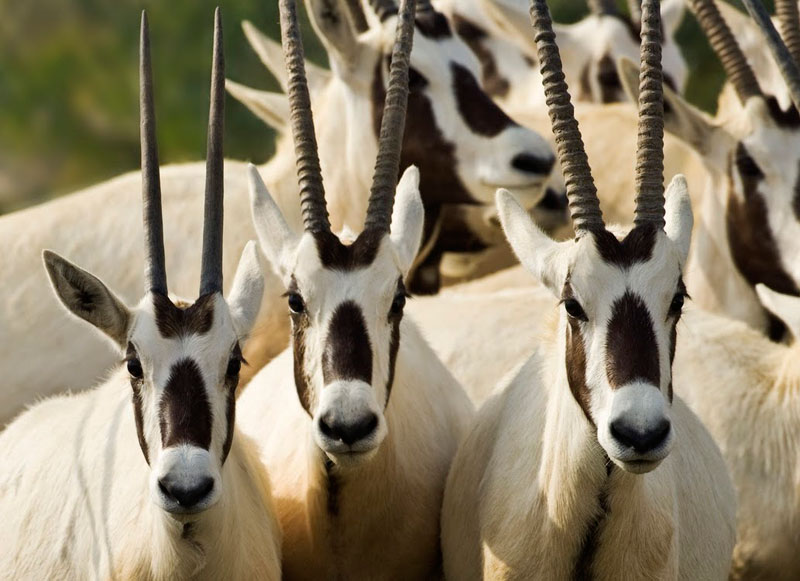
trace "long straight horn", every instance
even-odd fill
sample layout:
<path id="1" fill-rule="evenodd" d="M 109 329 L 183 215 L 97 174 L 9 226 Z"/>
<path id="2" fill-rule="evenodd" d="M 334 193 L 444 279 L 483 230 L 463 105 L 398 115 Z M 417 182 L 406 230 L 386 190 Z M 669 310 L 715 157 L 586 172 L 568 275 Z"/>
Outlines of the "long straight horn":
<path id="1" fill-rule="evenodd" d="M 149 36 L 149 26 L 146 12 L 142 11 L 140 38 L 140 133 L 142 180 L 143 214 L 145 249 L 145 292 L 167 295 L 167 281 L 165 265 L 159 162 L 156 135 L 156 124 L 154 106 L 152 72 Z"/>
<path id="2" fill-rule="evenodd" d="M 398 9 L 394 0 L 369 0 L 369 3 L 372 9 L 378 17 L 380 21 L 383 21 L 390 16 L 397 14 Z"/>
<path id="3" fill-rule="evenodd" d="M 749 98 L 762 95 L 758 82 L 741 49 L 719 11 L 713 0 L 689 0 L 689 4 L 711 45 L 721 62 L 726 74 L 736 91 L 741 103 L 745 103 Z"/>
<path id="4" fill-rule="evenodd" d="M 222 291 L 222 247 L 223 225 L 224 171 L 223 143 L 224 139 L 225 69 L 221 14 L 218 6 L 215 13 L 209 119 L 208 123 L 205 201 L 200 296 Z"/>
<path id="5" fill-rule="evenodd" d="M 406 117 L 408 94 L 408 79 L 415 23 L 414 18 L 416 0 L 404 0 L 399 13 L 395 43 L 393 48 L 388 87 L 386 95 L 381 126 L 377 159 L 365 222 L 364 230 L 375 230 L 389 232 L 395 192 L 397 186 L 400 160 Z"/>
<path id="6" fill-rule="evenodd" d="M 548 109 L 556 142 L 558 156 L 565 180 L 571 215 L 577 237 L 586 231 L 599 231 L 605 228 L 595 186 L 563 72 L 560 55 L 552 27 L 552 22 L 546 0 L 530 0 L 530 12 Z"/>
<path id="7" fill-rule="evenodd" d="M 774 26 L 769 14 L 760 0 L 743 0 L 744 4 L 751 16 L 757 23 L 789 89 L 791 98 L 796 108 L 800 111 L 800 74 L 797 63 L 793 58 Z"/>
<path id="8" fill-rule="evenodd" d="M 365 16 L 361 2 L 361 0 L 346 0 L 345 4 L 348 11 L 349 17 L 352 24 L 357 33 L 361 34 L 369 29 L 369 25 Z"/>
<path id="9" fill-rule="evenodd" d="M 663 161 L 664 119 L 661 53 L 661 29 L 660 0 L 644 0 L 642 7 L 640 84 L 639 91 L 639 111 L 636 170 L 636 190 L 637 192 L 634 225 L 651 223 L 662 230 L 665 225 L 663 172 L 664 166 Z"/>
<path id="10" fill-rule="evenodd" d="M 301 210 L 306 231 L 313 233 L 320 232 L 330 232 L 330 224 L 327 211 L 308 87 L 305 71 L 303 45 L 299 27 L 295 0 L 279 0 L 281 34 L 288 79 L 288 92 L 290 107 L 290 122 L 294 140 L 298 179 L 300 190 Z"/>
<path id="11" fill-rule="evenodd" d="M 592 14 L 603 15 L 618 15 L 619 13 L 617 5 L 615 0 L 587 0 L 588 8 Z"/>
<path id="12" fill-rule="evenodd" d="M 775 0 L 775 6 L 780 26 L 780 31 L 786 45 L 796 64 L 800 65 L 800 13 L 796 0 Z"/>

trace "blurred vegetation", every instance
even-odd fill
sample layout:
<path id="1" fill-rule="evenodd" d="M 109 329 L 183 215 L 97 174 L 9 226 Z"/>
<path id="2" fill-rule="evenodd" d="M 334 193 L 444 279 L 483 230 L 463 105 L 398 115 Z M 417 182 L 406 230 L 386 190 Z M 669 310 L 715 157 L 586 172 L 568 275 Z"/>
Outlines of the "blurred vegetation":
<path id="1" fill-rule="evenodd" d="M 159 144 L 162 163 L 204 159 L 205 149 L 213 6 L 221 4 L 224 18 L 227 77 L 253 87 L 277 91 L 277 85 L 249 47 L 238 23 L 247 18 L 272 38 L 279 38 L 277 3 L 273 0 L 136 0 L 0 0 L 3 17 L 0 21 L 0 213 L 31 204 L 99 182 L 139 166 L 138 125 L 138 33 L 141 8 L 147 8 L 150 21 L 155 80 Z M 687 91 L 690 100 L 711 111 L 723 78 L 718 63 L 693 19 L 689 15 L 682 26 L 678 38 L 693 74 Z M 273 149 L 274 134 L 234 99 L 227 98 L 226 156 L 260 163 L 268 159 Z M 585 12 L 585 4 L 576 0 L 551 0 L 555 18 L 563 22 L 577 21 Z M 322 49 L 305 21 L 307 56 L 320 64 L 327 61 Z"/>

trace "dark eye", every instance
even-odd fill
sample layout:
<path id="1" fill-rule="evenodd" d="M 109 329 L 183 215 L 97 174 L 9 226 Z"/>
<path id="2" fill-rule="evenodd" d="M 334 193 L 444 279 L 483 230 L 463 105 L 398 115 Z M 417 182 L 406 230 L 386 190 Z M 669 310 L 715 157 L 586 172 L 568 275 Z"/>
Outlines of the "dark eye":
<path id="1" fill-rule="evenodd" d="M 669 312 L 669 316 L 675 316 L 680 314 L 684 305 L 685 299 L 685 295 L 682 293 L 677 293 L 674 297 L 670 305 Z"/>
<path id="2" fill-rule="evenodd" d="M 127 369 L 132 378 L 139 379 L 143 379 L 143 371 L 140 360 L 136 358 L 131 358 L 127 360 Z"/>
<path id="3" fill-rule="evenodd" d="M 406 298 L 405 294 L 397 294 L 394 299 L 391 306 L 391 314 L 396 315 L 402 314 L 404 307 L 406 303 Z"/>
<path id="4" fill-rule="evenodd" d="M 234 354 L 229 361 L 226 371 L 226 375 L 229 377 L 235 377 L 239 375 L 241 368 L 242 361 L 240 356 Z"/>
<path id="5" fill-rule="evenodd" d="M 564 302 L 565 309 L 570 317 L 580 320 L 584 321 L 588 320 L 588 319 L 583 309 L 578 301 L 574 299 L 566 299 Z"/>
<path id="6" fill-rule="evenodd" d="M 303 313 L 305 309 L 305 305 L 303 300 L 301 296 L 297 293 L 292 292 L 288 296 L 288 301 L 289 307 L 292 313 L 299 314 Z"/>

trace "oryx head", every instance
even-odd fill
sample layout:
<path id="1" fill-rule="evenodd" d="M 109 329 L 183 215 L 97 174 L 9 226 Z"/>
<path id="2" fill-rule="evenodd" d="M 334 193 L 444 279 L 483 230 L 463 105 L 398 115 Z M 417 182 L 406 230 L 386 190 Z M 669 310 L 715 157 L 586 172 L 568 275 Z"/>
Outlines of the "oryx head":
<path id="1" fill-rule="evenodd" d="M 561 299 L 560 338 L 567 380 L 574 400 L 597 433 L 597 440 L 613 463 L 636 474 L 654 469 L 669 453 L 674 439 L 670 416 L 672 397 L 672 366 L 678 322 L 685 295 L 681 274 L 687 256 L 692 228 L 692 214 L 684 179 L 680 175 L 671 182 L 665 199 L 663 181 L 663 124 L 659 0 L 643 2 L 639 132 L 636 172 L 637 195 L 634 228 L 626 233 L 609 232 L 603 221 L 595 188 L 563 75 L 545 0 L 532 0 L 531 12 L 548 101 L 576 233 L 575 241 L 553 242 L 534 225 L 509 192 L 498 191 L 498 208 L 508 239 L 523 264 Z"/>
<path id="2" fill-rule="evenodd" d="M 670 91 L 666 91 L 666 128 L 692 145 L 700 154 L 716 178 L 714 195 L 719 197 L 719 206 L 724 209 L 725 235 L 720 242 L 727 244 L 735 267 L 752 288 L 760 282 L 779 292 L 800 295 L 800 119 L 796 104 L 782 110 L 775 97 L 764 92 L 740 47 L 713 0 L 693 0 L 690 4 L 721 61 L 742 107 L 715 122 Z M 776 63 L 782 71 L 794 103 L 800 103 L 800 72 L 800 22 L 796 0 L 777 0 L 781 26 L 786 45 L 780 38 L 759 0 L 747 0 L 761 15 L 758 25 L 765 33 Z M 628 63 L 623 74 L 631 90 L 636 73 Z M 742 296 L 736 300 L 758 302 L 754 290 L 750 297 Z M 783 327 L 772 324 L 772 336 L 779 337 Z"/>
<path id="3" fill-rule="evenodd" d="M 528 106 L 536 101 L 543 104 L 542 81 L 535 45 L 532 40 L 527 0 L 453 0 L 450 4 L 457 30 L 481 60 L 484 83 L 491 95 L 508 106 Z M 621 13 L 613 0 L 596 0 L 588 2 L 592 13 L 575 24 L 554 26 L 568 83 L 574 100 L 603 103 L 628 100 L 616 70 L 616 61 L 622 57 L 637 59 L 639 50 L 639 0 L 630 0 L 632 19 Z M 682 20 L 684 11 L 683 0 L 667 0 L 661 7 L 664 32 L 662 54 L 665 83 L 680 92 L 684 89 L 688 74 L 688 68 L 673 37 Z"/>
<path id="4" fill-rule="evenodd" d="M 43 258 L 56 294 L 69 311 L 95 326 L 113 340 L 125 358 L 132 394 L 132 408 L 141 452 L 150 469 L 150 493 L 153 502 L 164 510 L 177 515 L 201 512 L 217 503 L 223 486 L 222 469 L 232 445 L 236 388 L 242 359 L 240 343 L 248 332 L 259 309 L 264 288 L 255 245 L 251 243 L 244 251 L 228 300 L 222 297 L 222 250 L 224 65 L 220 13 L 216 10 L 208 148 L 200 298 L 192 304 L 172 301 L 167 293 L 158 160 L 147 18 L 142 16 L 140 59 L 142 172 L 145 245 L 145 296 L 136 307 L 127 307 L 100 280 L 47 250 Z"/>
<path id="5" fill-rule="evenodd" d="M 266 189 L 255 168 L 251 166 L 251 191 L 254 219 L 262 249 L 285 282 L 293 332 L 294 378 L 300 403 L 312 419 L 312 435 L 318 447 L 336 463 L 356 462 L 372 456 L 388 433 L 384 413 L 390 399 L 400 340 L 400 328 L 406 296 L 404 281 L 419 246 L 424 215 L 419 195 L 419 171 L 409 167 L 398 185 L 397 179 L 408 88 L 409 59 L 413 34 L 414 0 L 406 0 L 395 20 L 398 27 L 381 130 L 381 138 L 364 230 L 355 238 L 331 233 L 314 137 L 314 130 L 303 66 L 302 48 L 293 0 L 280 0 L 282 34 L 290 81 L 290 101 L 305 230 L 301 235 L 292 231 Z"/>
<path id="6" fill-rule="evenodd" d="M 416 165 L 421 173 L 421 188 L 426 204 L 457 203 L 492 203 L 494 191 L 498 186 L 517 188 L 531 207 L 544 195 L 544 186 L 554 164 L 554 153 L 540 135 L 517 124 L 496 105 L 481 87 L 479 62 L 465 43 L 456 35 L 447 19 L 427 2 L 420 2 L 415 13 L 415 40 L 410 62 L 410 78 L 407 119 L 401 153 L 401 169 Z M 397 5 L 392 0 L 327 0 L 307 0 L 306 5 L 313 24 L 327 51 L 332 72 L 326 82 L 311 84 L 314 95 L 325 96 L 332 103 L 324 109 L 316 108 L 323 164 L 341 163 L 337 157 L 343 152 L 355 154 L 377 143 L 389 78 L 388 74 L 397 20 Z M 232 84 L 234 95 L 267 120 L 285 118 L 282 112 L 266 116 L 263 110 L 274 108 L 275 101 Z M 263 55 L 265 41 L 248 27 L 250 41 L 260 46 Z"/>

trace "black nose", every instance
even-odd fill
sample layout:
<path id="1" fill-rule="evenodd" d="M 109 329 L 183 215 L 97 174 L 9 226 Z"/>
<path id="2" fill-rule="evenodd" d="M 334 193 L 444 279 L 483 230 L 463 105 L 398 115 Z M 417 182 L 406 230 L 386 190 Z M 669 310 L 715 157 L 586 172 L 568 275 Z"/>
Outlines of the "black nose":
<path id="1" fill-rule="evenodd" d="M 611 423 L 611 433 L 614 438 L 623 445 L 631 447 L 638 453 L 645 453 L 657 448 L 663 443 L 669 434 L 671 428 L 671 424 L 669 420 L 664 418 L 654 425 L 644 429 L 631 425 L 623 418 L 619 418 Z"/>
<path id="2" fill-rule="evenodd" d="M 377 428 L 378 422 L 378 418 L 374 413 L 370 413 L 353 422 L 344 421 L 336 414 L 328 413 L 320 418 L 320 429 L 327 437 L 335 440 L 339 440 L 348 445 L 350 445 L 363 439 L 370 435 Z"/>
<path id="3" fill-rule="evenodd" d="M 568 206 L 568 200 L 565 191 L 558 191 L 551 187 L 548 187 L 543 198 L 541 200 L 537 205 L 539 207 L 546 210 L 555 211 L 564 211 Z"/>
<path id="4" fill-rule="evenodd" d="M 534 174 L 542 174 L 546 175 L 550 173 L 555 162 L 555 158 L 552 154 L 545 156 L 538 156 L 530 154 L 517 154 L 512 160 L 511 165 L 516 169 L 523 172 Z"/>
<path id="5" fill-rule="evenodd" d="M 159 488 L 163 494 L 184 508 L 190 508 L 194 507 L 207 497 L 211 492 L 214 486 L 214 482 L 213 478 L 207 477 L 192 485 L 186 486 L 182 483 L 173 481 L 169 476 L 166 476 L 159 480 Z"/>

